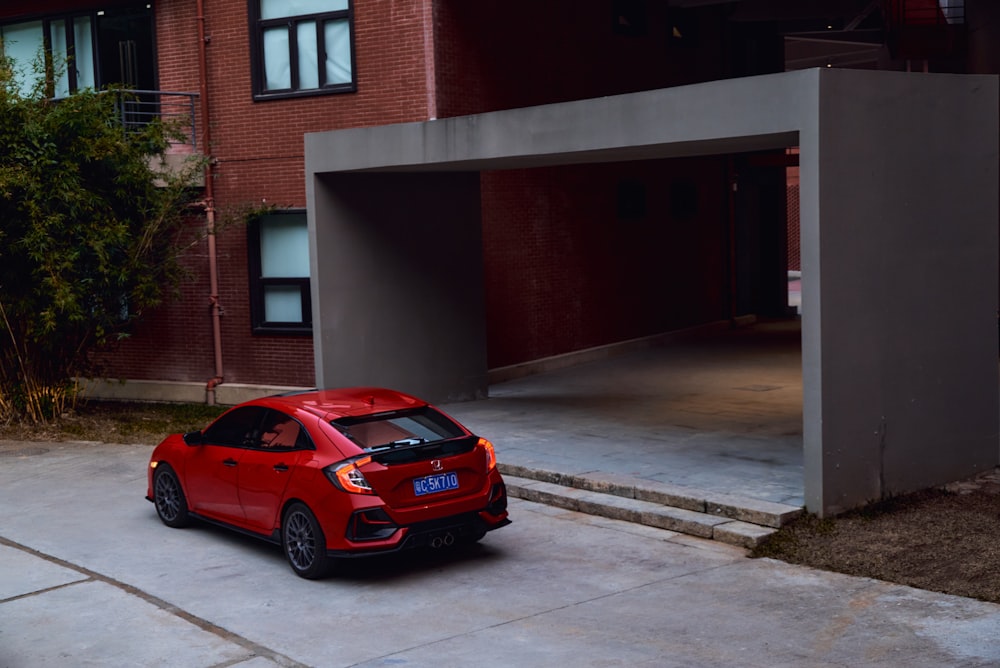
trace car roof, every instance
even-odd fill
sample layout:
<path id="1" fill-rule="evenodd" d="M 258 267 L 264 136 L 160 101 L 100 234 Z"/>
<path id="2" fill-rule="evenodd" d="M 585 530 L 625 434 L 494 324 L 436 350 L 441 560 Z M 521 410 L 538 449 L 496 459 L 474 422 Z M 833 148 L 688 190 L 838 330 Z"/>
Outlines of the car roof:
<path id="1" fill-rule="evenodd" d="M 374 387 L 355 387 L 351 388 L 314 390 L 276 395 L 253 400 L 245 403 L 271 407 L 291 413 L 301 409 L 329 421 L 345 417 L 352 417 L 377 414 L 426 406 L 427 402 L 407 394 L 390 389 Z"/>

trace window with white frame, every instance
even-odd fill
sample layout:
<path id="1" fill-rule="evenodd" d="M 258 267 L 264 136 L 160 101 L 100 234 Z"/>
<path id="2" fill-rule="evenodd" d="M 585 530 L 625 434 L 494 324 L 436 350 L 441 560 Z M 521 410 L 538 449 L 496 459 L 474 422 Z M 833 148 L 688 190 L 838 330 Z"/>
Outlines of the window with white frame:
<path id="1" fill-rule="evenodd" d="M 250 283 L 253 332 L 264 334 L 307 334 L 311 332 L 310 269 L 306 213 L 302 211 L 281 211 L 263 215 L 249 225 Z"/>
<path id="2" fill-rule="evenodd" d="M 351 0 L 250 0 L 254 54 L 252 59 L 253 69 L 254 95 L 256 99 L 354 91 L 355 87 L 352 40 L 352 15 Z"/>

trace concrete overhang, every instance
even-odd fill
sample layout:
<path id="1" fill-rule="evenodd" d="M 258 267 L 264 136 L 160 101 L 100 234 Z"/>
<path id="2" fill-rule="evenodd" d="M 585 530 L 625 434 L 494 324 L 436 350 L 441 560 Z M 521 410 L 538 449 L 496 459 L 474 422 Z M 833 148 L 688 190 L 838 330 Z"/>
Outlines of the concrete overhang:
<path id="1" fill-rule="evenodd" d="M 718 81 L 667 89 L 413 123 L 350 129 L 305 135 L 306 173 L 357 171 L 475 171 L 716 154 L 782 148 L 796 145 L 804 119 L 813 119 L 821 70 L 806 70 L 780 74 Z"/>
<path id="2" fill-rule="evenodd" d="M 998 165 L 1000 94 L 997 76 L 812 69 L 415 123 L 352 129 L 305 135 L 306 179 L 312 261 L 314 336 L 318 384 L 344 378 L 388 378 L 446 394 L 455 386 L 486 382 L 484 328 L 455 316 L 447 326 L 426 322 L 427 338 L 404 342 L 382 336 L 378 312 L 363 322 L 363 311 L 405 311 L 407 295 L 394 296 L 387 283 L 398 287 L 427 269 L 397 272 L 415 235 L 406 222 L 418 210 L 426 233 L 457 240 L 448 258 L 478 253 L 479 200 L 477 171 L 703 155 L 800 147 L 804 479 L 806 508 L 821 515 L 990 470 L 1000 462 L 1000 393 L 997 362 L 998 256 Z M 454 272 L 425 278 L 422 294 L 442 290 L 444 313 L 482 312 L 474 303 L 476 285 L 457 285 Z M 443 372 L 441 350 L 455 351 L 472 341 L 458 361 Z M 363 356 L 344 348 L 344 341 L 364 346 Z M 379 247 L 399 243 L 400 253 Z M 361 295 L 352 287 L 375 286 Z"/>

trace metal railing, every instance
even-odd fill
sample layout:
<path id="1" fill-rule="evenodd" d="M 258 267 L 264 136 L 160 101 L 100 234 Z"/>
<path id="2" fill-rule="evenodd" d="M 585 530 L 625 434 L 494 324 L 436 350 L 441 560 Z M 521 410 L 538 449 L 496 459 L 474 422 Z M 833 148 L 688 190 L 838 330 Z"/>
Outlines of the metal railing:
<path id="1" fill-rule="evenodd" d="M 166 123 L 176 135 L 172 139 L 171 144 L 194 152 L 197 148 L 197 93 L 142 90 L 120 90 L 118 94 L 117 107 L 122 126 L 126 129 L 143 127 L 156 120 Z"/>

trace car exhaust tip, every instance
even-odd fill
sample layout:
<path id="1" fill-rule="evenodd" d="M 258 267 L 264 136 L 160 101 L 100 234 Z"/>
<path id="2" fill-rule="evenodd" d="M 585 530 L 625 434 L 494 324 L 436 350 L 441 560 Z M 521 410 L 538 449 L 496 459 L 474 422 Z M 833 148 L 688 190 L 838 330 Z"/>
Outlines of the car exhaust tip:
<path id="1" fill-rule="evenodd" d="M 455 536 L 450 532 L 443 535 L 435 536 L 430 542 L 430 546 L 436 549 L 453 545 L 455 542 Z"/>

